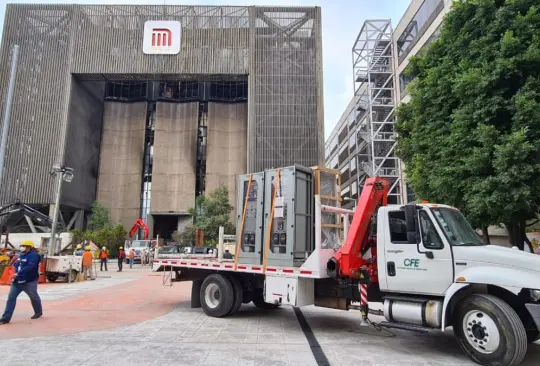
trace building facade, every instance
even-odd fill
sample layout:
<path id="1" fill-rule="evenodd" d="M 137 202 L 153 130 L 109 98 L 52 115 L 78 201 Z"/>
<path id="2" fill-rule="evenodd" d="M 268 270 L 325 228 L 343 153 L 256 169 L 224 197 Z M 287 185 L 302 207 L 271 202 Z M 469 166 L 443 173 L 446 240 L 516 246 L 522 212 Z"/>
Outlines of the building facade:
<path id="1" fill-rule="evenodd" d="M 413 80 L 405 74 L 410 58 L 420 52 L 432 42 L 437 39 L 444 16 L 449 11 L 452 0 L 413 0 L 395 29 L 392 29 L 390 20 L 369 20 L 364 23 L 353 47 L 353 78 L 355 94 L 327 141 L 325 147 L 325 165 L 331 167 L 337 162 L 337 168 L 344 174 L 356 178 L 348 181 L 342 178 L 342 197 L 344 201 L 343 207 L 352 208 L 366 177 L 377 175 L 389 179 L 391 187 L 389 198 L 389 203 L 404 203 L 414 200 L 414 193 L 407 187 L 404 163 L 394 155 L 394 150 L 396 143 L 394 128 L 396 105 L 409 101 L 406 85 Z M 353 140 L 345 142 L 344 138 L 356 134 L 355 147 L 351 148 Z"/>
<path id="2" fill-rule="evenodd" d="M 17 199 L 36 206 L 47 206 L 54 202 L 55 182 L 48 173 L 55 162 L 74 168 L 75 179 L 64 186 L 61 202 L 65 222 L 79 210 L 87 210 L 96 199 L 111 210 L 112 218 L 129 228 L 138 216 L 146 220 L 154 234 L 168 235 L 172 229 L 179 229 L 189 221 L 188 209 L 194 206 L 196 196 L 224 185 L 229 188 L 231 202 L 236 202 L 236 175 L 290 164 L 317 165 L 324 161 L 321 23 L 321 10 L 317 7 L 150 6 L 8 4 L 6 12 L 0 61 L 0 103 L 5 101 L 13 44 L 21 46 L 4 175 L 0 193 L 0 204 Z"/>

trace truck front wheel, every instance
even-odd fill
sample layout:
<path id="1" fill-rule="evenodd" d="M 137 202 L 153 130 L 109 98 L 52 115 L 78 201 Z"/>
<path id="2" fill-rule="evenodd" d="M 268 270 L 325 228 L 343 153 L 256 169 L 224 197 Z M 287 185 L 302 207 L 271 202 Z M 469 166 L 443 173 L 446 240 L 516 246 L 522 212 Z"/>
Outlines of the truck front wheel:
<path id="1" fill-rule="evenodd" d="M 201 305 L 204 311 L 208 316 L 217 317 L 225 317 L 233 309 L 234 301 L 234 291 L 233 286 L 228 278 L 220 274 L 212 274 L 205 278 L 202 284 L 200 292 Z"/>
<path id="2" fill-rule="evenodd" d="M 474 294 L 461 300 L 456 309 L 453 322 L 454 332 L 462 349 L 467 353 L 472 360 L 482 365 L 503 366 L 519 364 L 525 356 L 527 349 L 527 335 L 524 327 L 517 313 L 506 303 L 495 296 L 483 294 Z"/>

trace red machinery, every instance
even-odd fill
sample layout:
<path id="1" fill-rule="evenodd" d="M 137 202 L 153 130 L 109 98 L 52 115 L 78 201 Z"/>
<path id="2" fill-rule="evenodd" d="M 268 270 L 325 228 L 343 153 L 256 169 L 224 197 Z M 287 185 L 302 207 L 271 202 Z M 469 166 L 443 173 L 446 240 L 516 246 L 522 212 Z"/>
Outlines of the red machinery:
<path id="1" fill-rule="evenodd" d="M 380 205 L 386 205 L 389 186 L 388 180 L 380 177 L 373 177 L 366 180 L 361 194 L 344 244 L 339 251 L 337 251 L 327 264 L 328 274 L 333 277 L 350 278 L 359 278 L 363 277 L 361 271 L 367 271 L 372 282 L 377 282 L 376 239 L 370 237 L 369 232 L 370 224 L 373 216 Z M 363 259 L 363 255 L 371 248 L 372 257 L 368 259 Z"/>
<path id="2" fill-rule="evenodd" d="M 149 228 L 141 218 L 138 218 L 129 233 L 130 237 L 134 236 L 137 232 L 139 229 L 143 229 L 144 233 L 144 240 L 148 240 L 149 236 Z"/>

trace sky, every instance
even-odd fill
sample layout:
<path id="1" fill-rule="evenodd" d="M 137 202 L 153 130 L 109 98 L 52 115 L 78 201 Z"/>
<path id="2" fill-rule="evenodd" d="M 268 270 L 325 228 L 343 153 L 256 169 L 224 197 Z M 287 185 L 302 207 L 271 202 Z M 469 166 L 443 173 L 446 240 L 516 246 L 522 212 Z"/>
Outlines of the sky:
<path id="1" fill-rule="evenodd" d="M 88 4 L 154 4 L 181 5 L 293 5 L 318 6 L 322 7 L 323 55 L 325 134 L 325 139 L 329 136 L 347 106 L 353 95 L 352 47 L 364 21 L 368 19 L 392 19 L 392 23 L 395 28 L 411 0 L 268 0 L 250 0 L 246 1 L 234 0 L 194 0 L 182 0 L 178 1 L 166 0 L 76 0 L 66 1 L 58 0 L 54 1 L 46 0 L 20 0 L 18 1 L 8 1 L 8 3 L 65 3 Z M 0 0 L 0 33 L 3 29 L 5 10 L 4 1 Z M 8 67 L 6 64 L 0 67 Z"/>

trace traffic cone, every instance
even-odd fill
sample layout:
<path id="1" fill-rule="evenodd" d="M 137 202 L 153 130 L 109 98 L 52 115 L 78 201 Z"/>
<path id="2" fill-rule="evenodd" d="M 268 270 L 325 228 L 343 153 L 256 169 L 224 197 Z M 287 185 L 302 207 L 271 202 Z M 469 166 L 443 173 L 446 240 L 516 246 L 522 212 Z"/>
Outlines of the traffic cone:
<path id="1" fill-rule="evenodd" d="M 46 259 L 45 259 L 40 263 L 39 268 L 39 277 L 38 284 L 46 283 Z"/>
<path id="2" fill-rule="evenodd" d="M 7 267 L 6 267 L 0 279 L 0 285 L 11 285 L 13 276 L 15 273 L 15 268 L 11 265 Z"/>

